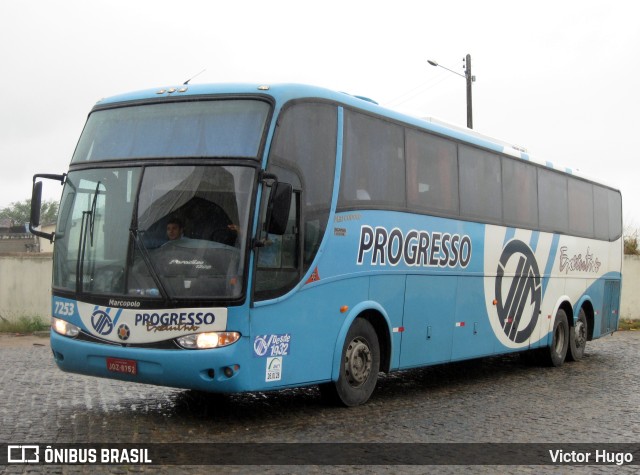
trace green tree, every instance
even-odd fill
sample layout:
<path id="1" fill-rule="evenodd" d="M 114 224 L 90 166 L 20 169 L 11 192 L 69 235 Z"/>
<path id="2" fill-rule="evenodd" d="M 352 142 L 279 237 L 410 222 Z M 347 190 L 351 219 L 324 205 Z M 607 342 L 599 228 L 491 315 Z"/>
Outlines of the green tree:
<path id="1" fill-rule="evenodd" d="M 27 223 L 30 221 L 31 199 L 27 199 L 22 201 L 12 203 L 8 206 L 0 210 L 0 219 L 11 219 L 14 225 L 19 226 Z M 40 220 L 41 224 L 46 224 L 55 223 L 57 219 L 58 207 L 58 203 L 53 200 L 46 200 L 42 202 L 41 209 L 41 216 Z"/>

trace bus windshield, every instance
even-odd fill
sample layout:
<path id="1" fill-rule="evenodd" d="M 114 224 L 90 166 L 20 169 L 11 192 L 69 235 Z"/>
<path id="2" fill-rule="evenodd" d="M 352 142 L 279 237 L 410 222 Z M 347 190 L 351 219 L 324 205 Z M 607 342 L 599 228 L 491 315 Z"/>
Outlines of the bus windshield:
<path id="1" fill-rule="evenodd" d="M 102 160 L 197 157 L 232 157 L 257 158 L 270 108 L 269 103 L 259 100 L 237 99 L 158 103 L 98 110 L 90 114 L 71 163 Z"/>
<path id="2" fill-rule="evenodd" d="M 242 295 L 248 218 L 255 175 L 254 168 L 239 166 L 197 166 L 191 165 L 93 169 L 69 172 L 63 194 L 57 231 L 54 265 L 54 287 L 80 293 L 170 300 L 191 299 L 217 300 L 236 299 Z"/>

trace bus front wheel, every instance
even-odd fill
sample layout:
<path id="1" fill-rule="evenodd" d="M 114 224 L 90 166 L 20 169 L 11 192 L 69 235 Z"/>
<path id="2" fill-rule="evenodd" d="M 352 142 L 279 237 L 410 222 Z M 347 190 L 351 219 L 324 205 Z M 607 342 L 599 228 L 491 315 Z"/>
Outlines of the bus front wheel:
<path id="1" fill-rule="evenodd" d="M 556 315 L 553 328 L 553 333 L 551 345 L 548 347 L 540 349 L 542 360 L 545 365 L 558 367 L 564 363 L 567 353 L 569 345 L 569 333 L 570 329 L 565 311 L 563 309 L 559 309 Z"/>
<path id="2" fill-rule="evenodd" d="M 369 399 L 375 388 L 380 366 L 380 353 L 378 337 L 372 325 L 366 319 L 359 318 L 354 321 L 349 330 L 343 346 L 339 377 L 335 383 L 328 383 L 320 386 L 321 393 L 326 400 L 335 403 L 340 403 L 349 407 L 363 404 Z"/>

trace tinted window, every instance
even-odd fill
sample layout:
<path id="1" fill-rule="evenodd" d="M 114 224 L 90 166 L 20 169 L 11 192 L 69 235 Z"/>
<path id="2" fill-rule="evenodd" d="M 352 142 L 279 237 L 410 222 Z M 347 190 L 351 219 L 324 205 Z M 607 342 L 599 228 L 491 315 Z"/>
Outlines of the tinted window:
<path id="1" fill-rule="evenodd" d="M 271 298 L 283 294 L 297 284 L 299 277 L 307 272 L 319 248 L 327 227 L 334 180 L 337 136 L 337 111 L 335 106 L 319 103 L 296 103 L 284 109 L 279 119 L 273 145 L 269 159 L 268 171 L 277 174 L 279 181 L 291 183 L 296 193 L 291 206 L 290 223 L 284 236 L 272 238 L 278 246 L 278 259 L 270 263 L 274 250 L 261 249 L 256 278 L 256 298 Z M 292 251 L 300 238 L 301 228 L 304 240 L 302 246 L 302 259 L 294 259 Z M 268 193 L 264 192 L 262 208 L 263 214 Z"/>
<path id="2" fill-rule="evenodd" d="M 461 215 L 474 219 L 488 220 L 490 222 L 500 222 L 502 218 L 502 193 L 500 160 L 497 155 L 484 151 L 461 145 L 459 149 L 460 177 L 460 207 Z"/>
<path id="3" fill-rule="evenodd" d="M 594 198 L 594 232 L 596 239 L 609 240 L 609 213 L 608 190 L 600 186 L 594 186 L 593 190 Z"/>
<path id="4" fill-rule="evenodd" d="M 598 239 L 610 240 L 612 241 L 618 239 L 622 233 L 622 223 L 621 196 L 619 192 L 596 185 L 593 186 L 594 200 L 594 214 L 595 236 Z"/>
<path id="5" fill-rule="evenodd" d="M 337 115 L 336 108 L 330 105 L 313 103 L 300 103 L 285 109 L 279 120 L 269 163 L 278 163 L 292 169 L 298 170 L 302 180 L 304 202 L 306 206 L 328 210 L 330 203 L 333 186 L 335 167 L 337 123 Z"/>
<path id="6" fill-rule="evenodd" d="M 505 224 L 509 226 L 522 226 L 532 228 L 536 228 L 538 224 L 537 179 L 536 168 L 526 163 L 510 159 L 503 159 L 502 167 L 503 175 L 503 211 Z"/>
<path id="7" fill-rule="evenodd" d="M 609 211 L 609 239 L 613 241 L 619 238 L 622 234 L 622 206 L 621 195 L 619 192 L 611 190 L 607 190 Z"/>
<path id="8" fill-rule="evenodd" d="M 340 198 L 340 206 L 362 206 L 401 207 L 405 206 L 405 173 L 403 129 L 397 125 L 375 118 L 345 110 L 345 130 L 343 163 Z"/>
<path id="9" fill-rule="evenodd" d="M 255 100 L 214 100 L 194 102 L 174 102 L 125 107 L 95 111 L 90 115 L 71 162 L 98 160 L 137 158 L 182 157 L 257 157 L 270 109 L 269 103 Z"/>
<path id="10" fill-rule="evenodd" d="M 282 295 L 294 287 L 299 282 L 301 275 L 299 239 L 299 193 L 295 192 L 292 198 L 289 213 L 289 219 L 284 235 L 269 235 L 264 247 L 257 248 L 257 270 L 255 276 L 255 296 L 259 299 L 273 298 Z M 265 203 L 272 190 L 265 186 Z M 263 206 L 261 218 L 263 222 L 267 206 Z"/>
<path id="11" fill-rule="evenodd" d="M 592 237 L 594 233 L 593 212 L 594 214 L 592 184 L 576 179 L 569 179 L 568 184 L 568 200 L 569 222 L 569 231 L 575 234 L 588 237 Z"/>
<path id="12" fill-rule="evenodd" d="M 451 141 L 425 133 L 412 130 L 406 130 L 407 183 L 408 205 L 413 208 L 458 215 L 458 170 L 456 144 Z"/>
<path id="13" fill-rule="evenodd" d="M 538 169 L 538 191 L 539 207 L 540 227 L 546 231 L 567 233 L 568 228 L 567 203 L 568 199 L 567 194 L 567 177 L 562 174 L 543 169 Z"/>

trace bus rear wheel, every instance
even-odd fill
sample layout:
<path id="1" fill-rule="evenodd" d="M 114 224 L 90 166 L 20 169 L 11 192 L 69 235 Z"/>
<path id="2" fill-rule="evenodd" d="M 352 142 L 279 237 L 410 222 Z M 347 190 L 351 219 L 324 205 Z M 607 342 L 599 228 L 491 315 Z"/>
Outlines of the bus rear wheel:
<path id="1" fill-rule="evenodd" d="M 347 334 L 343 347 L 338 380 L 334 383 L 328 383 L 320 386 L 322 396 L 330 402 L 344 405 L 349 407 L 363 404 L 369 399 L 375 388 L 380 366 L 380 353 L 378 337 L 372 325 L 366 319 L 358 318 L 352 324 Z"/>
<path id="2" fill-rule="evenodd" d="M 583 358 L 588 338 L 588 325 L 585 311 L 582 307 L 573 328 L 570 328 L 570 335 L 569 350 L 567 354 L 567 359 L 570 361 L 577 361 Z"/>
<path id="3" fill-rule="evenodd" d="M 560 367 L 564 362 L 568 351 L 569 343 L 569 329 L 568 320 L 565 312 L 563 309 L 559 309 L 556 315 L 553 328 L 553 336 L 551 344 L 549 347 L 541 348 L 540 351 L 541 361 L 547 366 L 551 366 Z"/>

